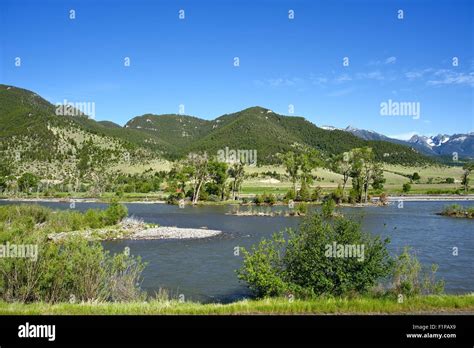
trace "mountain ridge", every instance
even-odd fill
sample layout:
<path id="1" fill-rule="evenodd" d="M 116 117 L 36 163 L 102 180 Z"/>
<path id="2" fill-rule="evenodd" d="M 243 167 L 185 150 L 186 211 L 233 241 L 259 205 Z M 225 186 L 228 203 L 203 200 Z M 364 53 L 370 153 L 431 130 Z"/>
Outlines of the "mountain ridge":
<path id="1" fill-rule="evenodd" d="M 3 137 L 0 147 L 4 152 L 8 149 L 25 152 L 23 147 L 15 146 L 16 136 L 26 140 L 21 144 L 30 143 L 27 151 L 31 160 L 52 161 L 62 162 L 68 156 L 87 156 L 88 149 L 94 149 L 98 157 L 105 156 L 104 165 L 107 160 L 117 160 L 126 153 L 138 161 L 155 157 L 172 160 L 184 157 L 190 152 L 205 151 L 211 154 L 225 148 L 257 150 L 260 164 L 276 163 L 278 153 L 294 150 L 296 145 L 313 147 L 328 155 L 339 154 L 357 147 L 372 146 L 378 160 L 390 163 L 424 163 L 432 161 L 410 147 L 383 141 L 364 140 L 346 131 L 336 130 L 331 131 L 320 128 L 303 117 L 280 115 L 269 109 L 260 106 L 250 107 L 233 113 L 221 115 L 213 120 L 206 120 L 193 116 L 174 114 L 155 115 L 150 113 L 133 117 L 123 127 L 111 121 L 96 121 L 84 115 L 74 116 L 59 116 L 55 114 L 55 106 L 32 91 L 0 84 L 0 137 Z M 42 157 L 36 153 L 42 149 Z M 83 159 L 82 163 L 88 163 L 89 159 Z"/>

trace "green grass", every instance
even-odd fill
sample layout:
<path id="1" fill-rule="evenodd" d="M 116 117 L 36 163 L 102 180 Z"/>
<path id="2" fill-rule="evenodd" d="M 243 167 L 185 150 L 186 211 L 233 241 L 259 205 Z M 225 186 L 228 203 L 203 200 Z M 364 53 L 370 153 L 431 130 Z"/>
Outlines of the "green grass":
<path id="1" fill-rule="evenodd" d="M 399 303 L 393 298 L 376 299 L 372 298 L 357 298 L 353 299 L 341 298 L 324 298 L 312 300 L 298 300 L 290 301 L 283 298 L 255 300 L 245 300 L 228 304 L 203 304 L 190 302 L 166 301 L 137 302 L 127 303 L 88 303 L 78 304 L 62 303 L 58 304 L 36 303 L 28 304 L 0 302 L 0 315 L 46 315 L 50 314 L 69 315 L 118 315 L 122 314 L 131 315 L 135 314 L 146 315 L 160 314 L 167 315 L 212 315 L 245 314 L 394 314 L 423 313 L 474 313 L 474 295 L 437 295 L 408 298 L 403 303 Z"/>

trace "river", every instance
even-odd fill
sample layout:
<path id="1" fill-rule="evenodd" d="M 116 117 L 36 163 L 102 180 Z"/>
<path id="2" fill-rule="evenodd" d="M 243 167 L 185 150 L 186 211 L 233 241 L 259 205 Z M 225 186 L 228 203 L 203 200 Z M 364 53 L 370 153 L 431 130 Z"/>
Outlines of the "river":
<path id="1" fill-rule="evenodd" d="M 206 206 L 181 208 L 164 204 L 148 204 L 132 203 L 127 205 L 130 214 L 147 222 L 168 226 L 217 229 L 223 231 L 221 235 L 210 238 L 195 240 L 166 240 L 110 241 L 104 242 L 104 247 L 113 252 L 121 252 L 127 245 L 132 255 L 140 255 L 148 264 L 143 274 L 143 288 L 151 294 L 164 287 L 174 296 L 183 296 L 187 300 L 193 300 L 205 302 L 227 302 L 250 296 L 246 286 L 238 281 L 235 271 L 241 265 L 242 257 L 234 255 L 235 247 L 249 247 L 265 237 L 269 237 L 275 232 L 289 227 L 296 228 L 301 218 L 293 217 L 265 217 L 224 215 L 233 208 L 229 206 Z M 391 238 L 389 249 L 391 253 L 400 253 L 404 246 L 411 246 L 422 263 L 427 266 L 433 263 L 439 264 L 438 276 L 446 281 L 446 293 L 467 293 L 474 292 L 474 221 L 467 219 L 447 217 L 436 215 L 444 206 L 456 202 L 404 202 L 402 209 L 396 203 L 386 207 L 340 208 L 343 214 L 359 220 L 364 230 Z M 82 211 L 92 208 L 105 208 L 107 204 L 95 203 L 76 203 L 75 208 Z M 38 203 L 56 209 L 69 209 L 69 203 L 47 202 Z M 14 204 L 19 202 L 0 201 L 0 204 Z M 474 202 L 458 202 L 464 205 L 473 206 Z M 453 248 L 458 248 L 458 255 L 453 255 Z M 284 209 L 279 206 L 272 209 Z"/>

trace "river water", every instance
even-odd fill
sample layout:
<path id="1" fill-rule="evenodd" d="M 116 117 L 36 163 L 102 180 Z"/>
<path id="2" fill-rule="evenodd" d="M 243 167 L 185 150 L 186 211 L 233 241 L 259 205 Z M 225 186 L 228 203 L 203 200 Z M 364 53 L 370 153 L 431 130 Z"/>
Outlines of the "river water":
<path id="1" fill-rule="evenodd" d="M 195 240 L 172 240 L 108 241 L 103 243 L 106 248 L 113 252 L 121 252 L 128 246 L 132 255 L 140 255 L 148 264 L 144 272 L 142 287 L 151 294 L 161 288 L 165 288 L 174 296 L 184 295 L 184 299 L 206 302 L 226 302 L 250 296 L 246 286 L 238 281 L 235 271 L 241 266 L 242 257 L 234 255 L 235 247 L 248 247 L 258 242 L 264 237 L 269 237 L 275 232 L 288 228 L 297 228 L 300 218 L 292 217 L 269 217 L 224 215 L 233 207 L 227 206 L 180 207 L 161 204 L 127 204 L 129 215 L 142 219 L 147 222 L 168 226 L 217 229 L 223 231 L 221 235 L 210 238 Z M 439 265 L 438 276 L 446 281 L 446 293 L 465 293 L 474 292 L 474 221 L 467 219 L 447 217 L 436 215 L 444 206 L 456 202 L 404 202 L 402 209 L 396 203 L 386 207 L 340 208 L 343 214 L 359 220 L 364 230 L 391 238 L 389 249 L 391 253 L 400 253 L 405 245 L 412 247 L 423 264 L 428 266 L 434 263 Z M 76 203 L 75 209 L 82 211 L 92 208 L 106 208 L 106 203 Z M 38 204 L 58 209 L 69 209 L 69 203 L 43 202 Z M 460 204 L 473 206 L 474 202 L 459 202 Z M 13 204 L 17 202 L 0 201 L 0 204 Z M 453 248 L 458 248 L 458 256 L 453 255 Z M 286 209 L 275 206 L 275 210 Z"/>

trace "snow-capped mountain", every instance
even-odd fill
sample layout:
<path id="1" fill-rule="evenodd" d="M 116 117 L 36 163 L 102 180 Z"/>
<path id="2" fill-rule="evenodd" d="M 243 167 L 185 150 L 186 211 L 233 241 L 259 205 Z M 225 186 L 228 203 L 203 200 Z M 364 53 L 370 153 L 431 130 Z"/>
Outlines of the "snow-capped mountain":
<path id="1" fill-rule="evenodd" d="M 429 148 L 438 147 L 442 145 L 450 140 L 450 135 L 438 134 L 437 136 L 433 136 L 429 137 L 425 136 L 414 135 L 407 141 L 414 144 L 417 144 L 429 147 Z"/>
<path id="2" fill-rule="evenodd" d="M 465 134 L 455 134 L 453 135 L 439 134 L 435 136 L 423 136 L 415 135 L 407 141 L 409 143 L 421 147 L 425 153 L 439 155 L 447 155 L 452 156 L 455 151 L 460 157 L 467 157 L 474 158 L 474 134 L 473 132 Z"/>
<path id="3" fill-rule="evenodd" d="M 457 153 L 459 157 L 470 158 L 474 158 L 474 132 L 462 134 L 456 134 L 450 135 L 444 134 L 440 134 L 433 136 L 414 135 L 407 141 L 391 138 L 377 132 L 361 129 L 349 126 L 342 130 L 343 130 L 359 137 L 365 140 L 378 140 L 387 141 L 412 147 L 417 150 L 425 154 L 436 156 L 453 156 L 453 153 Z M 322 128 L 330 130 L 339 129 L 331 126 L 324 126 Z"/>

